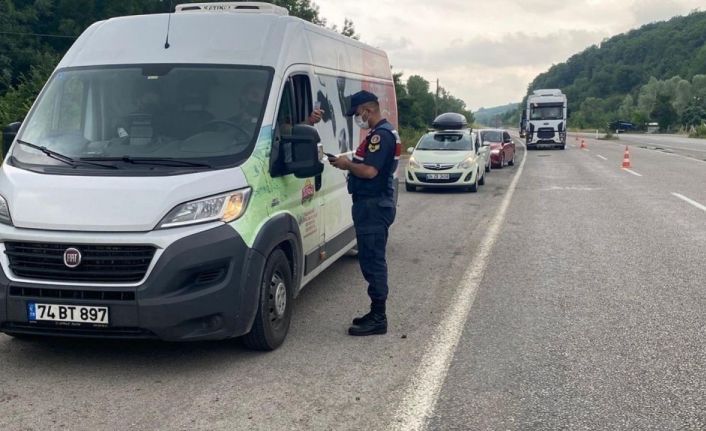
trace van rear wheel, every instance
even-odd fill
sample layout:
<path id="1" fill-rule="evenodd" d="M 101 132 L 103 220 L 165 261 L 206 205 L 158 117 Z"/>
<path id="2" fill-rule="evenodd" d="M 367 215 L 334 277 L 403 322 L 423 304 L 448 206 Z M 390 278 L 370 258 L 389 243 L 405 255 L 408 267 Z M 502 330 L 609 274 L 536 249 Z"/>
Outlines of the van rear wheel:
<path id="1" fill-rule="evenodd" d="M 243 336 L 243 343 L 250 349 L 267 351 L 276 349 L 284 342 L 291 322 L 293 295 L 292 276 L 289 262 L 284 252 L 278 248 L 273 251 L 267 260 L 261 284 L 260 300 L 256 317 L 250 332 Z"/>

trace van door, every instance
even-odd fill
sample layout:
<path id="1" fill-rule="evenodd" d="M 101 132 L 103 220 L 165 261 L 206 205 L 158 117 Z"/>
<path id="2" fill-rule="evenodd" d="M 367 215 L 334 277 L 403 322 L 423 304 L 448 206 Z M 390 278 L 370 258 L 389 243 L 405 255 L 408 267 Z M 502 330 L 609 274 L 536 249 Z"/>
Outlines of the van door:
<path id="1" fill-rule="evenodd" d="M 325 152 L 342 157 L 352 158 L 352 148 L 357 147 L 358 128 L 353 128 L 352 119 L 345 117 L 345 110 L 348 105 L 347 92 L 352 93 L 361 87 L 361 83 L 356 81 L 339 76 L 317 73 L 312 81 L 315 93 L 315 99 L 325 111 L 321 121 L 316 126 Z M 340 252 L 355 240 L 351 211 L 352 201 L 347 189 L 347 172 L 338 169 L 325 162 L 321 189 L 324 217 L 324 263 Z M 345 86 L 350 89 L 344 91 Z"/>
<path id="2" fill-rule="evenodd" d="M 305 276 L 321 264 L 321 255 L 324 242 L 324 233 L 323 210 L 324 200 L 321 192 L 322 180 L 321 175 L 312 178 L 298 179 L 292 173 L 275 179 L 281 182 L 280 193 L 278 200 L 278 209 L 287 211 L 294 215 L 297 221 L 302 239 L 302 246 L 305 258 L 304 265 L 304 272 Z M 290 135 L 293 124 L 305 124 L 313 108 L 311 86 L 309 76 L 304 72 L 293 72 L 285 82 L 281 93 L 274 134 L 276 146 L 281 136 Z"/>

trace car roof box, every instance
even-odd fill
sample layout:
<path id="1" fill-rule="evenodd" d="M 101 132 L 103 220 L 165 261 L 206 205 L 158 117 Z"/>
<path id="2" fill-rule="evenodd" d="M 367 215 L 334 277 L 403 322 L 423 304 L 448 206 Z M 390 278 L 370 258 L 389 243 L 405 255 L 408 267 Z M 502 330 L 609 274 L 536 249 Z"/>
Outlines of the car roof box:
<path id="1" fill-rule="evenodd" d="M 468 128 L 468 124 L 467 120 L 465 116 L 461 114 L 449 112 L 441 114 L 434 119 L 432 126 L 435 130 L 459 130 L 463 129 Z"/>

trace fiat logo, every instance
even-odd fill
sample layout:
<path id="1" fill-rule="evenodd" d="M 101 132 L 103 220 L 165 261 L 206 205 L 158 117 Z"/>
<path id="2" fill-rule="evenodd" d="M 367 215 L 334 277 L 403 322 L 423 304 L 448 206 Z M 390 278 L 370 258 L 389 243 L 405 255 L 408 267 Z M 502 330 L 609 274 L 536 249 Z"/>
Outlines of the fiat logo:
<path id="1" fill-rule="evenodd" d="M 69 248 L 64 251 L 63 258 L 64 265 L 69 268 L 74 268 L 78 267 L 81 263 L 82 257 L 81 253 L 78 249 L 74 248 Z"/>

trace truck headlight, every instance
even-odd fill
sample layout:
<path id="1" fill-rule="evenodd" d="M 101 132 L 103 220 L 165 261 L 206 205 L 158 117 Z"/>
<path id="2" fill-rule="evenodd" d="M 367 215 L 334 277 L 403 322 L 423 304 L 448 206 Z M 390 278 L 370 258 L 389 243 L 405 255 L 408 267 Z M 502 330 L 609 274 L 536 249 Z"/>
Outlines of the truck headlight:
<path id="1" fill-rule="evenodd" d="M 9 207 L 5 198 L 1 196 L 0 197 L 0 223 L 6 224 L 8 225 L 12 225 L 12 221 L 11 219 Z"/>
<path id="2" fill-rule="evenodd" d="M 475 162 L 475 156 L 470 156 L 465 159 L 465 160 L 460 163 L 459 162 L 458 168 L 463 169 L 470 169 L 473 165 Z"/>
<path id="3" fill-rule="evenodd" d="M 219 220 L 225 222 L 231 222 L 239 218 L 245 211 L 251 192 L 250 188 L 240 190 L 185 203 L 177 206 L 168 213 L 159 224 L 158 228 L 162 229 L 189 225 Z"/>

